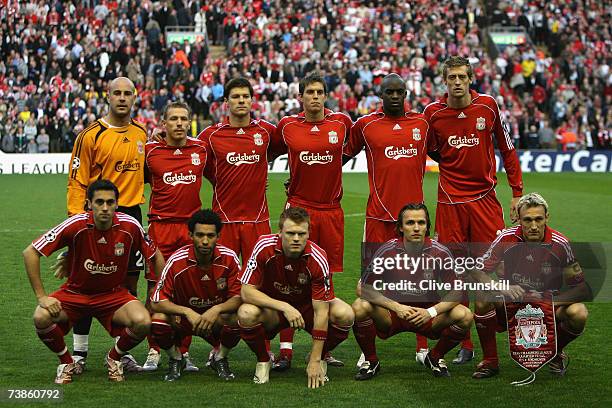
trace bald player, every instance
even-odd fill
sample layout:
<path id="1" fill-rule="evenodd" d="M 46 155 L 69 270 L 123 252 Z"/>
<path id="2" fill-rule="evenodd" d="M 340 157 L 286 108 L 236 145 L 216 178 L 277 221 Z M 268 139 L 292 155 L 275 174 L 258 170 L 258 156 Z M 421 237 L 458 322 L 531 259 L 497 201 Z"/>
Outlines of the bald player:
<path id="1" fill-rule="evenodd" d="M 136 89 L 131 80 L 125 77 L 119 77 L 109 82 L 106 98 L 109 105 L 108 114 L 91 123 L 77 136 L 72 153 L 68 180 L 67 207 L 69 216 L 85 212 L 86 192 L 89 185 L 99 179 L 107 179 L 117 186 L 119 193 L 118 211 L 132 216 L 142 225 L 142 217 L 140 205 L 144 203 L 144 156 L 147 137 L 144 125 L 133 120 L 131 115 L 136 96 Z M 74 324 L 74 358 L 83 366 L 88 352 L 88 336 L 92 318 L 86 318 Z M 125 286 L 135 296 L 139 273 L 144 267 L 143 255 L 138 251 L 131 254 Z M 122 360 L 125 371 L 141 371 L 139 367 L 129 354 Z M 109 245 L 101 239 L 96 245 Z"/>

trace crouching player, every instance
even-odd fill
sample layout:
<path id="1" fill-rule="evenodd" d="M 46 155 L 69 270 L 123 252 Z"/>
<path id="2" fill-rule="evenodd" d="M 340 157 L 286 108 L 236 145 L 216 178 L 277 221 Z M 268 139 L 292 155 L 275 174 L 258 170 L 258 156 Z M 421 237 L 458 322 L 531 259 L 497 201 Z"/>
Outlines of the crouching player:
<path id="1" fill-rule="evenodd" d="M 350 306 L 334 296 L 333 284 L 325 251 L 308 239 L 310 219 L 307 211 L 299 207 L 290 207 L 281 214 L 279 223 L 280 233 L 276 235 L 264 235 L 260 237 L 240 277 L 242 285 L 241 295 L 244 302 L 237 311 L 242 337 L 256 355 L 258 360 L 253 381 L 259 384 L 268 383 L 271 364 L 270 357 L 266 349 L 265 340 L 273 338 L 280 330 L 290 327 L 294 329 L 304 329 L 313 336 L 312 347 L 307 367 L 308 388 L 317 388 L 326 382 L 327 363 L 321 358 L 347 338 L 355 317 Z"/>
<path id="2" fill-rule="evenodd" d="M 454 291 L 449 292 L 442 300 L 436 290 L 421 289 L 420 282 L 446 282 L 456 279 L 452 270 L 443 268 L 453 259 L 450 251 L 439 243 L 429 238 L 430 220 L 427 208 L 424 204 L 407 204 L 399 212 L 397 226 L 401 238 L 392 239 L 379 248 L 374 257 L 387 261 L 401 257 L 411 258 L 422 263 L 414 268 L 399 269 L 394 267 L 381 271 L 373 269 L 371 264 L 358 289 L 358 297 L 352 305 L 355 315 L 354 333 L 357 341 L 366 359 L 355 376 L 355 380 L 368 380 L 374 377 L 380 370 L 375 341 L 376 337 L 386 339 L 398 333 L 410 331 L 432 339 L 440 339 L 435 346 L 425 357 L 425 366 L 432 370 L 433 375 L 437 377 L 450 377 L 444 358 L 445 354 L 461 342 L 472 323 L 472 315 L 469 309 L 459 303 L 461 293 Z M 415 286 L 391 291 L 380 287 L 380 283 L 399 283 L 408 281 Z"/>
<path id="3" fill-rule="evenodd" d="M 192 244 L 182 247 L 171 255 L 161 275 L 151 299 L 151 306 L 153 311 L 151 332 L 154 339 L 169 356 L 168 372 L 164 377 L 165 382 L 178 380 L 185 365 L 185 360 L 178 347 L 186 336 L 196 335 L 202 337 L 212 344 L 222 344 L 211 362 L 211 366 L 223 380 L 231 380 L 235 377 L 230 369 L 227 357 L 229 352 L 240 341 L 240 331 L 237 325 L 236 312 L 241 303 L 240 294 L 240 284 L 237 279 L 240 269 L 238 258 L 234 251 L 216 244 L 223 226 L 219 216 L 211 210 L 200 210 L 193 214 L 187 223 Z"/>
<path id="4" fill-rule="evenodd" d="M 116 212 L 119 196 L 118 188 L 109 180 L 97 180 L 88 187 L 87 194 L 88 212 L 72 216 L 36 240 L 23 251 L 25 266 L 32 288 L 39 302 L 33 317 L 38 336 L 48 348 L 58 355 L 60 362 L 54 382 L 60 384 L 71 383 L 73 374 L 82 373 L 82 366 L 75 363 L 64 342 L 64 338 L 74 323 L 85 317 L 95 317 L 112 336 L 119 336 L 114 346 L 105 357 L 109 381 L 124 381 L 121 357 L 141 342 L 149 332 L 151 322 L 148 311 L 123 285 L 127 276 L 130 253 L 139 250 L 148 259 L 152 259 L 156 273 L 161 272 L 164 262 L 162 255 L 147 237 L 137 220 L 128 215 Z M 41 280 L 40 269 L 40 255 L 48 256 L 63 247 L 68 247 L 67 265 L 69 274 L 68 279 L 59 290 L 47 295 Z"/>
<path id="5" fill-rule="evenodd" d="M 520 198 L 517 205 L 519 225 L 502 231 L 484 255 L 484 268 L 470 272 L 474 280 L 485 283 L 492 282 L 491 273 L 495 272 L 499 278 L 509 280 L 509 289 L 501 292 L 510 307 L 516 307 L 527 294 L 530 298 L 535 294 L 550 291 L 554 294 L 554 304 L 557 340 L 557 355 L 549 362 L 551 374 L 563 376 L 567 370 L 568 357 L 563 351 L 568 344 L 582 334 L 587 321 L 588 311 L 585 305 L 579 302 L 590 298 L 591 293 L 580 266 L 574 255 L 568 240 L 565 236 L 547 225 L 549 217 L 548 204 L 539 193 L 530 193 Z M 497 353 L 496 332 L 507 331 L 506 315 L 503 304 L 482 297 L 476 302 L 475 319 L 483 351 L 483 359 L 471 377 L 481 379 L 492 377 L 499 373 L 499 361 Z M 567 289 L 561 292 L 565 283 Z"/>

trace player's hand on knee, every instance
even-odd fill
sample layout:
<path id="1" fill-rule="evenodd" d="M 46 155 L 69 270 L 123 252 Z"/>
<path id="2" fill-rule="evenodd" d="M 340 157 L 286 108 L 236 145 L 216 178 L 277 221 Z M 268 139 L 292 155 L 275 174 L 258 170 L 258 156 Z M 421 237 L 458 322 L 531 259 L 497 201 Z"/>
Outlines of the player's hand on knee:
<path id="1" fill-rule="evenodd" d="M 429 321 L 432 317 L 426 309 L 416 307 L 412 307 L 414 313 L 407 319 L 410 323 L 411 323 L 417 326 L 420 326 L 424 324 Z"/>
<path id="2" fill-rule="evenodd" d="M 300 312 L 289 304 L 287 308 L 283 313 L 290 325 L 290 327 L 296 329 L 306 327 L 302 316 Z"/>
<path id="3" fill-rule="evenodd" d="M 324 373 L 320 361 L 310 361 L 306 369 L 308 378 L 308 387 L 313 389 L 324 385 L 325 383 Z"/>
<path id="4" fill-rule="evenodd" d="M 413 308 L 409 306 L 403 305 L 400 304 L 395 311 L 399 318 L 404 320 L 408 320 L 413 316 L 415 312 Z"/>
<path id="5" fill-rule="evenodd" d="M 186 315 L 187 320 L 188 320 L 191 325 L 194 332 L 196 332 L 197 327 L 200 325 L 201 321 L 201 315 L 194 311 L 190 309 L 189 310 Z"/>
<path id="6" fill-rule="evenodd" d="M 520 198 L 521 197 L 514 197 L 511 199 L 510 210 L 510 218 L 512 223 L 514 223 L 518 222 L 519 218 L 517 209 L 517 205 Z"/>
<path id="7" fill-rule="evenodd" d="M 56 257 L 56 262 L 52 264 L 49 268 L 57 279 L 65 279 L 68 275 L 68 271 L 67 258 L 68 252 L 62 252 Z"/>
<path id="8" fill-rule="evenodd" d="M 38 302 L 39 306 L 45 309 L 49 312 L 52 317 L 57 317 L 62 310 L 61 303 L 58 299 L 48 296 L 44 296 L 40 298 L 39 297 Z"/>
<path id="9" fill-rule="evenodd" d="M 217 308 L 213 306 L 201 315 L 201 320 L 203 324 L 203 326 L 202 327 L 204 331 L 208 331 L 212 330 L 213 327 L 218 318 L 219 315 L 218 308 Z"/>

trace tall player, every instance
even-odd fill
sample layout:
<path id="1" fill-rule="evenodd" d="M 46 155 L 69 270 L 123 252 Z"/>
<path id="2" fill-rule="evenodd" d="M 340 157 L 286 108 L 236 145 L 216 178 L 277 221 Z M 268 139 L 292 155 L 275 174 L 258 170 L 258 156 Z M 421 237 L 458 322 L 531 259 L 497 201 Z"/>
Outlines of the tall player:
<path id="1" fill-rule="evenodd" d="M 365 147 L 368 169 L 368 175 L 370 190 L 366 212 L 364 243 L 383 243 L 398 237 L 397 222 L 396 217 L 402 207 L 407 203 L 420 203 L 424 201 L 422 187 L 427 155 L 427 141 L 429 126 L 423 115 L 405 110 L 406 84 L 398 74 L 394 73 L 384 76 L 381 86 L 382 109 L 358 119 L 351 129 L 350 138 L 344 148 L 344 156 L 353 158 Z M 428 351 L 427 338 L 417 333 L 417 361 L 423 362 Z M 406 187 L 398 189 L 399 184 Z M 362 356 L 358 365 L 364 361 Z"/>
<path id="2" fill-rule="evenodd" d="M 182 102 L 171 102 L 165 108 L 161 125 L 165 135 L 164 139 L 147 143 L 145 149 L 145 177 L 151 186 L 150 206 L 148 215 L 149 223 L 149 234 L 160 250 L 166 261 L 173 252 L 192 242 L 186 221 L 201 208 L 200 191 L 204 170 L 207 160 L 207 153 L 204 142 L 188 137 L 191 121 L 191 111 L 188 105 Z M 159 348 L 149 339 L 150 347 L 146 362 L 143 366 L 144 371 L 156 371 L 159 361 Z M 185 336 L 186 343 L 180 348 L 185 358 L 187 371 L 197 371 L 198 369 L 191 361 L 187 352 L 191 336 Z M 159 276 L 147 276 L 150 291 Z"/>
<path id="3" fill-rule="evenodd" d="M 218 242 L 239 254 L 244 262 L 251 254 L 256 241 L 262 235 L 271 233 L 266 195 L 266 187 L 268 171 L 268 160 L 272 160 L 270 140 L 277 127 L 264 120 L 252 120 L 251 115 L 252 99 L 254 95 L 252 86 L 248 79 L 241 77 L 230 79 L 224 86 L 224 97 L 229 109 L 229 115 L 226 121 L 207 128 L 197 137 L 205 143 L 210 156 L 204 173 L 213 186 L 212 208 L 221 218 L 224 224 L 224 231 Z M 214 348 L 209 357 L 209 364 L 215 351 Z"/>
<path id="4" fill-rule="evenodd" d="M 497 237 L 484 256 L 484 269 L 470 272 L 475 280 L 481 282 L 491 282 L 489 275 L 495 271 L 498 277 L 510 281 L 510 289 L 504 293 L 507 302 L 518 302 L 528 293 L 554 291 L 554 298 L 557 341 L 557 355 L 549 364 L 551 373 L 561 376 L 565 374 L 569 359 L 563 351 L 566 346 L 582 334 L 588 317 L 588 310 L 581 300 L 586 300 L 590 295 L 590 289 L 584 279 L 584 274 L 565 236 L 547 225 L 549 217 L 548 204 L 538 193 L 531 193 L 522 197 L 517 204 L 519 220 L 519 225 L 505 230 Z M 494 303 L 489 299 L 476 301 L 476 312 L 480 317 L 479 335 L 483 348 L 483 359 L 472 377 L 478 379 L 489 378 L 499 373 L 499 361 L 497 353 L 496 332 L 507 330 L 506 314 L 502 303 Z M 564 283 L 568 290 L 559 292 Z M 513 307 L 512 303 L 506 306 Z"/>
<path id="5" fill-rule="evenodd" d="M 502 207 L 496 196 L 495 189 L 497 184 L 494 145 L 500 150 L 513 197 L 510 206 L 511 221 L 516 222 L 516 204 L 522 193 L 523 183 L 519 161 L 506 125 L 501 117 L 495 98 L 489 95 L 477 93 L 469 88 L 473 78 L 472 68 L 467 58 L 452 56 L 444 62 L 442 72 L 448 91 L 441 99 L 427 106 L 423 112 L 432 129 L 432 136 L 429 141 L 429 150 L 438 152 L 440 156 L 439 169 L 438 203 L 436 211 L 436 233 L 439 241 L 447 246 L 458 256 L 464 255 L 469 249 L 467 243 L 481 244 L 471 248 L 472 256 L 480 256 L 488 245 L 505 226 Z M 473 347 L 470 342 L 461 349 L 455 363 L 463 363 L 473 358 Z M 480 321 L 483 316 L 475 315 L 476 326 L 480 336 Z"/>
<path id="6" fill-rule="evenodd" d="M 381 271 L 370 268 L 363 278 L 360 297 L 352 304 L 356 321 L 354 327 L 355 336 L 360 347 L 366 356 L 366 360 L 354 379 L 362 381 L 372 379 L 380 370 L 375 341 L 377 336 L 386 339 L 401 332 L 408 331 L 416 332 L 433 339 L 440 339 L 435 347 L 425 355 L 424 363 L 437 378 L 450 376 L 443 358 L 446 353 L 459 344 L 472 324 L 472 314 L 468 308 L 459 304 L 460 294 L 451 291 L 443 298 L 435 291 L 427 291 L 419 289 L 405 291 L 381 289 L 380 283 L 393 284 L 409 281 L 419 288 L 422 281 L 452 282 L 456 278 L 453 270 L 444 266 L 452 263 L 452 255 L 448 249 L 429 237 L 430 222 L 427 207 L 421 203 L 406 204 L 398 213 L 398 221 L 396 225 L 400 238 L 395 238 L 382 245 L 374 256 L 374 260 L 381 259 L 384 263 L 397 257 L 408 257 L 422 260 L 431 264 L 412 269 L 385 268 Z"/>
<path id="7" fill-rule="evenodd" d="M 340 203 L 342 196 L 342 151 L 344 143 L 348 139 L 352 121 L 347 115 L 325 109 L 324 104 L 328 93 L 326 84 L 322 76 L 317 73 L 311 73 L 299 82 L 299 95 L 304 111 L 297 115 L 284 117 L 279 123 L 273 141 L 276 154 L 288 154 L 290 181 L 287 191 L 288 197 L 286 208 L 298 206 L 307 210 L 310 216 L 310 239 L 326 251 L 328 255 L 331 272 L 341 272 L 343 268 L 344 238 L 344 214 Z M 281 371 L 289 368 L 291 364 L 293 331 L 289 329 L 281 333 L 281 353 L 275 364 L 275 369 Z M 332 365 L 343 365 L 343 363 L 328 356 L 328 363 Z"/>
<path id="8" fill-rule="evenodd" d="M 75 362 L 67 349 L 63 338 L 69 331 L 72 325 L 84 316 L 96 317 L 111 335 L 120 337 L 105 358 L 110 381 L 124 381 L 123 366 L 120 360 L 123 355 L 142 341 L 150 329 L 150 317 L 144 306 L 123 287 L 128 270 L 129 258 L 132 250 L 138 248 L 148 260 L 153 258 L 155 271 L 161 273 L 163 266 L 163 258 L 152 242 L 145 235 L 141 226 L 133 217 L 116 211 L 120 195 L 118 189 L 112 182 L 102 179 L 92 183 L 87 190 L 87 205 L 90 211 L 72 216 L 36 240 L 23 251 L 26 270 L 33 290 L 38 300 L 38 305 L 34 314 L 34 322 L 38 336 L 48 348 L 58 355 L 60 361 L 55 382 L 59 384 L 72 382 L 72 375 L 82 373 L 82 366 Z M 47 295 L 40 276 L 40 256 L 47 256 L 64 247 L 70 248 L 67 257 L 68 279 L 59 290 Z"/>
<path id="9" fill-rule="evenodd" d="M 309 389 L 325 385 L 327 364 L 322 357 L 347 338 L 355 317 L 350 306 L 334 296 L 332 280 L 325 251 L 309 239 L 309 215 L 303 208 L 290 207 L 281 214 L 279 222 L 279 234 L 261 236 L 239 279 L 242 284 L 241 295 L 244 302 L 237 311 L 242 337 L 256 355 L 258 360 L 253 381 L 258 384 L 268 383 L 271 363 L 265 344 L 265 338 L 271 338 L 283 328 L 304 329 L 312 335 L 313 343 L 307 366 L 308 383 Z"/>
<path id="10" fill-rule="evenodd" d="M 169 381 L 177 381 L 186 362 L 176 344 L 181 344 L 184 337 L 193 334 L 201 336 L 216 344 L 220 342 L 219 350 L 213 358 L 211 366 L 223 380 L 231 380 L 235 377 L 230 369 L 227 357 L 229 351 L 240 341 L 240 330 L 237 324 L 236 313 L 241 303 L 238 276 L 241 267 L 235 252 L 217 243 L 223 225 L 218 215 L 210 210 L 199 210 L 192 215 L 188 222 L 188 229 L 192 243 L 177 250 L 170 258 L 151 297 L 154 312 L 151 332 L 157 342 L 169 354 L 169 368 L 164 380 Z"/>
<path id="11" fill-rule="evenodd" d="M 109 108 L 108 114 L 92 123 L 77 136 L 71 158 L 71 167 L 68 179 L 67 206 L 69 216 L 84 212 L 87 187 L 94 181 L 101 178 L 108 179 L 116 185 L 120 193 L 119 211 L 132 216 L 142 224 L 140 204 L 144 203 L 144 157 L 147 134 L 143 125 L 131 119 L 131 112 L 136 96 L 136 90 L 132 81 L 125 77 L 119 77 L 110 81 L 107 96 Z M 84 365 L 88 350 L 88 335 L 92 319 L 86 317 L 83 321 L 75 324 L 73 337 L 75 358 Z M 132 256 L 125 284 L 132 294 L 136 296 L 139 272 L 144 268 L 143 256 L 137 252 Z M 130 355 L 126 355 L 123 360 L 126 371 L 138 371 L 142 369 Z"/>
<path id="12" fill-rule="evenodd" d="M 266 194 L 270 140 L 275 131 L 275 126 L 263 120 L 251 120 L 251 110 L 253 89 L 247 78 L 232 78 L 224 87 L 224 97 L 229 109 L 228 120 L 207 128 L 197 137 L 205 143 L 210 155 L 204 173 L 213 185 L 212 209 L 220 215 L 224 225 L 219 243 L 240 254 L 243 260 L 249 257 L 259 236 L 270 233 L 269 214 Z"/>

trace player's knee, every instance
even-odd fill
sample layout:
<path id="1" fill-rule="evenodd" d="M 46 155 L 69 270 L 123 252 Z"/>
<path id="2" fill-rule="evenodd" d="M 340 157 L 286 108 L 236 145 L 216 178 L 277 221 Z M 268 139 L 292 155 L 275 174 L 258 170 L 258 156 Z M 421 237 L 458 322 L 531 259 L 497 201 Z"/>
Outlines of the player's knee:
<path id="1" fill-rule="evenodd" d="M 577 324 L 582 324 L 586 323 L 588 316 L 588 310 L 584 304 L 580 303 L 575 303 L 570 305 L 566 308 L 566 312 L 568 320 L 572 323 Z"/>
<path id="2" fill-rule="evenodd" d="M 336 299 L 330 306 L 330 320 L 334 323 L 339 325 L 348 326 L 352 326 L 355 318 L 355 314 L 351 306 L 340 300 Z"/>
<path id="3" fill-rule="evenodd" d="M 466 307 L 462 305 L 458 305 L 453 308 L 452 317 L 456 324 L 463 328 L 468 328 L 471 324 L 473 320 L 473 315 L 471 311 Z"/>
<path id="4" fill-rule="evenodd" d="M 475 308 L 474 306 L 475 312 L 476 314 L 481 315 L 485 314 L 490 311 L 494 309 L 494 304 L 490 302 L 482 301 L 476 301 L 474 302 Z"/>
<path id="5" fill-rule="evenodd" d="M 257 324 L 261 321 L 261 309 L 255 305 L 247 304 L 242 304 L 238 310 L 237 315 L 238 315 L 238 319 L 241 325 L 247 326 L 251 326 Z"/>
<path id="6" fill-rule="evenodd" d="M 33 320 L 36 328 L 44 328 L 48 327 L 53 323 L 51 314 L 45 309 L 39 306 L 35 310 L 33 316 Z"/>
<path id="7" fill-rule="evenodd" d="M 352 307 L 356 320 L 362 320 L 368 317 L 371 313 L 373 309 L 371 303 L 366 300 L 358 298 L 352 303 Z"/>
<path id="8" fill-rule="evenodd" d="M 147 313 L 137 312 L 132 317 L 132 330 L 136 333 L 140 335 L 145 335 L 150 332 L 151 324 L 151 316 Z"/>

